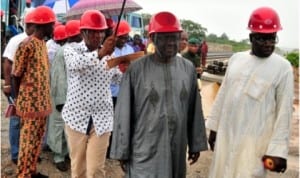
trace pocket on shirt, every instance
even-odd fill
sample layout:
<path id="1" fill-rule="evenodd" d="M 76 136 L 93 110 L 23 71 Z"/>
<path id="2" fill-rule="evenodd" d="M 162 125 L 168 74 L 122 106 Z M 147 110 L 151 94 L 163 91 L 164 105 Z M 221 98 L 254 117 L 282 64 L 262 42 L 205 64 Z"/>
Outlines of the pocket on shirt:
<path id="1" fill-rule="evenodd" d="M 249 96 L 259 101 L 261 101 L 265 96 L 271 85 L 271 83 L 263 79 L 256 77 L 252 77 L 248 83 L 246 89 L 245 88 L 245 93 Z"/>

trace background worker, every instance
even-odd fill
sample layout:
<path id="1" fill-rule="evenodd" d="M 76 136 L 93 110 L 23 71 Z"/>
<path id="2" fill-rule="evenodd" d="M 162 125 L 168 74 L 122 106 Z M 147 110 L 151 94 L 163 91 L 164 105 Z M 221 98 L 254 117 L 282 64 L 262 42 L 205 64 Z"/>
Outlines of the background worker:
<path id="1" fill-rule="evenodd" d="M 64 122 L 61 116 L 61 109 L 59 110 L 57 109 L 58 101 L 64 102 L 66 97 L 67 83 L 64 59 L 64 50 L 65 43 L 68 39 L 70 35 L 67 35 L 67 27 L 63 25 L 60 25 L 55 27 L 53 34 L 53 38 L 56 43 L 60 45 L 60 46 L 56 51 L 51 67 L 50 72 L 50 87 L 52 103 L 52 112 L 49 117 L 48 123 L 47 136 L 47 144 L 53 153 L 53 158 L 54 164 L 58 170 L 63 171 L 63 172 L 68 170 L 68 166 L 64 158 L 68 155 L 68 149 L 66 140 L 66 136 L 64 132 Z M 78 33 L 79 31 L 79 23 L 78 25 Z"/>
<path id="2" fill-rule="evenodd" d="M 119 27 L 116 34 L 117 38 L 116 45 L 114 49 L 113 55 L 114 57 L 118 57 L 134 53 L 134 49 L 127 43 L 129 37 L 129 33 L 131 30 L 131 28 L 129 24 L 125 20 L 121 20 L 120 23 Z M 119 84 L 111 84 L 111 89 L 113 102 L 114 106 L 115 106 L 120 88 Z M 114 30 L 115 32 L 115 29 Z"/>
<path id="3" fill-rule="evenodd" d="M 186 52 L 187 52 L 188 48 L 188 33 L 186 31 L 182 31 L 181 34 L 180 44 L 179 49 L 179 53 L 182 54 Z"/>
<path id="4" fill-rule="evenodd" d="M 208 46 L 205 39 L 204 39 L 202 43 L 201 44 L 200 48 L 201 52 L 201 65 L 204 69 L 206 66 L 206 62 L 208 50 Z"/>
<path id="5" fill-rule="evenodd" d="M 197 53 L 197 52 L 199 48 L 200 43 L 198 39 L 194 38 L 190 38 L 188 41 L 188 45 L 187 48 L 188 48 L 186 52 L 182 54 L 182 58 L 183 57 L 187 59 L 192 62 L 194 66 L 196 69 L 197 73 L 197 77 L 200 78 L 202 71 L 201 66 L 201 62 L 200 57 Z"/>

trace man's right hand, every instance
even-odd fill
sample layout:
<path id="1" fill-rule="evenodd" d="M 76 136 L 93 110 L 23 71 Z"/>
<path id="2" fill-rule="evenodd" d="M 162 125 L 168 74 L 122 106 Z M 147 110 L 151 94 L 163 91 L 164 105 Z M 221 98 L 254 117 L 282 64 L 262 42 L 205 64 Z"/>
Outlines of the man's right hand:
<path id="1" fill-rule="evenodd" d="M 11 94 L 11 86 L 9 85 L 4 85 L 2 90 L 6 97 L 9 97 Z"/>
<path id="2" fill-rule="evenodd" d="M 106 39 L 104 42 L 102 46 L 98 51 L 98 55 L 99 59 L 100 59 L 105 56 L 107 55 L 111 55 L 113 53 L 116 43 L 117 37 L 113 35 L 112 35 L 107 38 Z"/>
<path id="3" fill-rule="evenodd" d="M 215 144 L 217 133 L 217 132 L 211 130 L 209 135 L 208 142 L 212 151 L 214 151 Z"/>
<path id="4" fill-rule="evenodd" d="M 127 161 L 125 160 L 119 160 L 120 164 L 121 167 L 124 172 L 126 172 L 126 167 Z"/>

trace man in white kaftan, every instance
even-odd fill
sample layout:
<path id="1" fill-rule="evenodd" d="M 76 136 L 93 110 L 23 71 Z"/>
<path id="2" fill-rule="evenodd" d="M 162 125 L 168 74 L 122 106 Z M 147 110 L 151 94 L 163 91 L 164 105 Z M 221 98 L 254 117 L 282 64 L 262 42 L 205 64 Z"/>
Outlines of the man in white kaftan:
<path id="1" fill-rule="evenodd" d="M 270 17 L 272 20 L 272 25 L 277 24 L 275 29 L 264 32 L 269 27 L 264 24 L 263 29 L 253 25 L 250 18 L 249 27 L 252 32 L 250 36 L 252 47 L 251 51 L 241 52 L 234 55 L 230 58 L 227 71 L 207 122 L 206 125 L 211 131 L 209 138 L 209 142 L 214 154 L 213 161 L 211 166 L 209 178 L 252 178 L 265 177 L 267 170 L 262 163 L 266 158 L 270 158 L 274 164 L 274 168 L 269 170 L 276 172 L 284 172 L 286 169 L 286 161 L 288 153 L 290 122 L 292 115 L 293 85 L 293 75 L 291 66 L 287 60 L 273 52 L 276 44 L 276 32 L 281 29 L 280 23 Z M 260 11 L 278 15 L 270 8 L 263 8 L 253 12 L 259 17 Z"/>

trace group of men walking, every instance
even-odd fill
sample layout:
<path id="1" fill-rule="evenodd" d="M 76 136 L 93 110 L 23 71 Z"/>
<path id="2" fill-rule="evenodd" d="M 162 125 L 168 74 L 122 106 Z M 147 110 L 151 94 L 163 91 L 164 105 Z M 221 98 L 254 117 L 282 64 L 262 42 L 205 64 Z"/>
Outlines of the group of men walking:
<path id="1" fill-rule="evenodd" d="M 6 76 L 3 91 L 8 96 L 12 96 L 15 101 L 17 115 L 20 122 L 20 138 L 12 138 L 11 142 L 19 140 L 18 152 L 12 154 L 12 159 L 17 161 L 17 174 L 19 178 L 49 177 L 37 172 L 37 163 L 49 116 L 47 142 L 55 154 L 54 161 L 60 170 L 66 170 L 63 163 L 67 153 L 71 160 L 71 176 L 81 178 L 98 178 L 105 177 L 105 162 L 109 145 L 109 158 L 119 160 L 126 177 L 144 177 L 181 178 L 186 176 L 186 160 L 193 164 L 200 158 L 200 152 L 208 149 L 207 140 L 214 153 L 209 178 L 265 177 L 266 169 L 283 173 L 286 169 L 290 120 L 292 112 L 293 86 L 292 70 L 290 64 L 280 56 L 273 53 L 276 42 L 276 34 L 281 28 L 279 17 L 273 9 L 266 7 L 256 9 L 250 17 L 248 27 L 251 31 L 249 36 L 252 46 L 249 51 L 237 53 L 229 61 L 228 69 L 205 127 L 200 94 L 198 89 L 196 68 L 193 63 L 177 54 L 182 31 L 180 22 L 175 15 L 169 12 L 159 12 L 151 17 L 149 25 L 149 37 L 155 47 L 154 53 L 148 54 L 131 63 L 124 62 L 110 69 L 107 68 L 107 61 L 115 57 L 133 53 L 134 49 L 125 43 L 131 28 L 125 21 L 121 21 L 118 29 L 114 29 L 114 35 L 106 36 L 108 27 L 105 17 L 99 10 L 89 10 L 84 12 L 79 21 L 68 21 L 65 26 L 58 26 L 54 29 L 56 18 L 52 10 L 44 6 L 39 6 L 25 17 L 26 29 L 33 26 L 33 31 L 14 44 L 17 49 L 7 57 Z M 59 45 L 50 64 L 47 47 L 44 38 L 52 36 L 54 30 L 54 42 Z M 272 160 L 273 167 L 264 167 L 262 162 L 267 159 Z M 210 130 L 209 140 L 206 136 L 206 128 Z M 265 69 L 272 65 L 272 70 Z M 111 144 L 108 139 L 112 136 Z"/>

